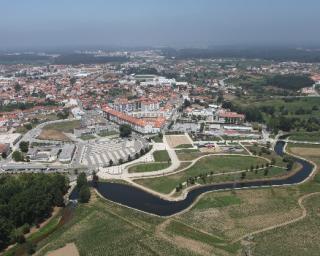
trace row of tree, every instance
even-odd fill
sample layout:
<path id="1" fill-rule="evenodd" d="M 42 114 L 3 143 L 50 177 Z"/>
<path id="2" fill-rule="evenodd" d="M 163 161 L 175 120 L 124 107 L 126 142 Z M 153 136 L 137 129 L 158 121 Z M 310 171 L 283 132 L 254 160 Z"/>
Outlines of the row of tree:
<path id="1" fill-rule="evenodd" d="M 8 245 L 15 242 L 24 242 L 24 233 L 28 232 L 30 226 L 37 225 L 50 216 L 51 213 L 54 206 L 64 206 L 64 200 L 63 196 L 67 192 L 69 184 L 68 179 L 62 174 L 23 174 L 15 176 L 4 176 L 0 177 L 0 250 L 4 248 Z"/>

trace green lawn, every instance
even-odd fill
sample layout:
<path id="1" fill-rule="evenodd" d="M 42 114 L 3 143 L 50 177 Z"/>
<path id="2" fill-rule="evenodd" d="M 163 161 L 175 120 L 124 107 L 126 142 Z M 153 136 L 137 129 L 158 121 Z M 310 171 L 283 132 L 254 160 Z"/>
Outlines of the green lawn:
<path id="1" fill-rule="evenodd" d="M 181 144 L 177 146 L 174 148 L 179 149 L 192 148 L 193 147 L 192 144 Z"/>
<path id="2" fill-rule="evenodd" d="M 157 135 L 157 136 L 152 137 L 152 140 L 157 143 L 162 143 L 163 141 L 163 136 L 161 136 Z"/>
<path id="3" fill-rule="evenodd" d="M 240 156 L 235 155 L 233 156 L 211 156 L 205 157 L 201 159 L 194 165 L 183 172 L 167 176 L 155 178 L 136 180 L 136 182 L 147 187 L 159 192 L 164 193 L 169 193 L 179 184 L 187 181 L 188 177 L 192 177 L 197 176 L 201 174 L 214 173 L 225 173 L 247 169 L 252 165 L 256 166 L 258 164 L 260 165 L 266 163 L 266 161 L 262 159 L 254 157 L 250 157 Z M 227 178 L 230 179 L 230 177 Z"/>
<path id="4" fill-rule="evenodd" d="M 249 151 L 255 155 L 261 156 L 270 160 L 270 162 L 273 158 L 275 161 L 275 165 L 284 167 L 285 165 L 286 167 L 287 163 L 283 162 L 283 158 L 275 153 L 273 150 L 268 149 L 261 147 L 263 146 L 255 145 L 249 145 L 251 146 L 246 146 L 246 147 Z"/>
<path id="5" fill-rule="evenodd" d="M 80 127 L 80 121 L 78 120 L 71 120 L 73 121 L 68 121 L 62 122 L 46 125 L 43 129 L 51 130 L 55 130 L 68 133 L 73 133 L 73 130 Z"/>
<path id="6" fill-rule="evenodd" d="M 97 138 L 93 135 L 87 134 L 89 135 L 82 135 L 80 138 L 80 139 L 85 140 L 91 140 Z"/>
<path id="7" fill-rule="evenodd" d="M 128 172 L 131 173 L 147 172 L 151 172 L 161 170 L 166 168 L 170 166 L 170 163 L 165 162 L 163 163 L 150 163 L 135 165 L 129 168 Z"/>
<path id="8" fill-rule="evenodd" d="M 161 150 L 159 151 L 155 151 L 153 154 L 153 156 L 155 160 L 155 162 L 166 162 L 171 161 L 171 160 L 167 151 L 165 150 Z"/>

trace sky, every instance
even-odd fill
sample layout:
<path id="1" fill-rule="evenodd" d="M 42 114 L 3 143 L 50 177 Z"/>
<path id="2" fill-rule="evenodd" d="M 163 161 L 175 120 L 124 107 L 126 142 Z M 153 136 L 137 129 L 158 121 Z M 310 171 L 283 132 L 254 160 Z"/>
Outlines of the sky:
<path id="1" fill-rule="evenodd" d="M 0 0 L 0 49 L 20 48 L 53 47 L 119 46 L 134 47 L 138 46 L 203 47 L 214 45 L 290 45 L 301 46 L 305 44 L 320 44 L 319 26 L 320 22 L 320 0 L 315 0 Z"/>

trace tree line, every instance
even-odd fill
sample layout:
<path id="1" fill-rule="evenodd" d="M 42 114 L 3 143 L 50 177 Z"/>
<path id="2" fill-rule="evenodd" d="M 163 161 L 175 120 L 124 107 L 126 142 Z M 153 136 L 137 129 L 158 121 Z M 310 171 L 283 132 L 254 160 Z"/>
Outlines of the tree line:
<path id="1" fill-rule="evenodd" d="M 21 243 L 25 242 L 24 234 L 29 232 L 30 227 L 33 225 L 38 225 L 51 215 L 53 207 L 57 206 L 61 207 L 64 206 L 64 199 L 63 197 L 67 192 L 69 185 L 68 179 L 63 174 L 20 174 L 22 175 L 10 176 L 0 176 L 0 250 L 4 249 L 8 245 L 16 242 Z"/>

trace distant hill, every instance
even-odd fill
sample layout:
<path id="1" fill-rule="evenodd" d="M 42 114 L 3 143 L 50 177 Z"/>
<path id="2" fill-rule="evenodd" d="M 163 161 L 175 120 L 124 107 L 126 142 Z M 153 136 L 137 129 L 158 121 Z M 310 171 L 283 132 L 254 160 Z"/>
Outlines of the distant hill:
<path id="1" fill-rule="evenodd" d="M 164 55 L 168 57 L 174 57 L 180 59 L 213 58 L 239 58 L 258 59 L 262 59 L 280 61 L 286 61 L 309 62 L 320 62 L 320 50 L 314 49 L 307 49 L 279 47 L 254 47 L 250 48 L 228 47 L 217 47 L 218 48 L 195 49 L 197 48 L 189 49 L 183 49 L 177 50 L 169 48 L 163 50 Z"/>
<path id="2" fill-rule="evenodd" d="M 99 64 L 113 62 L 124 62 L 128 60 L 128 58 L 126 57 L 119 57 L 115 56 L 115 57 L 104 56 L 102 57 L 89 54 L 64 54 L 66 55 L 61 55 L 55 58 L 54 60 L 54 64 L 70 65 L 87 64 Z"/>

